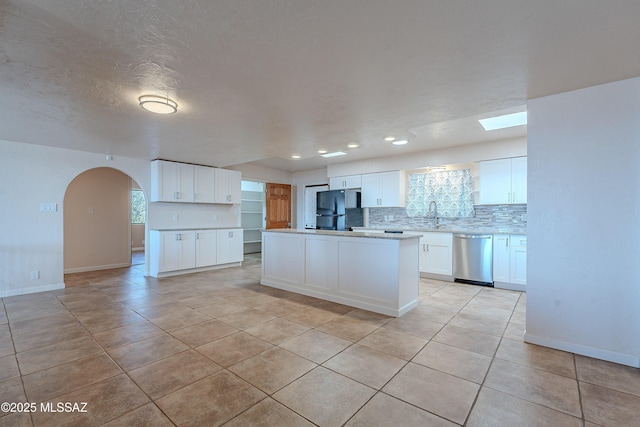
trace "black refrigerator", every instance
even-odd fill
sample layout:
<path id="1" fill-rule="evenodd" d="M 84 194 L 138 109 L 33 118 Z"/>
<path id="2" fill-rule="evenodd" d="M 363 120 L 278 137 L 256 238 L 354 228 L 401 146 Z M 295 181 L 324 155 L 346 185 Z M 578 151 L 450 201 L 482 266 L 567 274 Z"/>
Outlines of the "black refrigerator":
<path id="1" fill-rule="evenodd" d="M 323 230 L 348 230 L 352 227 L 360 227 L 364 225 L 363 209 L 361 207 L 361 195 L 360 191 L 354 190 L 334 190 L 318 192 L 316 196 L 316 229 Z"/>

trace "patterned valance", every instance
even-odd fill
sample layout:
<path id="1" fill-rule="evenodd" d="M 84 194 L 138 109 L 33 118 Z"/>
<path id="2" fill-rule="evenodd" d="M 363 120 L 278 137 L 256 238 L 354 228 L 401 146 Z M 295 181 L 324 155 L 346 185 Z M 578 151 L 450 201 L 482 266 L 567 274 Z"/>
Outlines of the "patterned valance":
<path id="1" fill-rule="evenodd" d="M 470 169 L 463 169 L 430 173 L 418 173 L 409 175 L 407 202 L 406 212 L 409 217 L 427 216 L 429 204 L 433 201 L 437 202 L 438 216 L 443 217 L 473 217 L 472 178 Z"/>

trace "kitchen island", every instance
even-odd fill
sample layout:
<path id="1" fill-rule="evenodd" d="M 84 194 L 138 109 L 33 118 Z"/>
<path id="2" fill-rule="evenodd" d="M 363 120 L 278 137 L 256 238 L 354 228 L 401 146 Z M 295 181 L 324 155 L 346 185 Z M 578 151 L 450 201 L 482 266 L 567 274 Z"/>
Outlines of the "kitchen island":
<path id="1" fill-rule="evenodd" d="M 419 236 L 404 234 L 365 233 L 359 232 L 283 229 L 263 230 L 262 237 L 262 273 L 261 284 L 396 317 L 400 316 L 416 306 L 419 289 L 419 253 L 418 248 Z"/>

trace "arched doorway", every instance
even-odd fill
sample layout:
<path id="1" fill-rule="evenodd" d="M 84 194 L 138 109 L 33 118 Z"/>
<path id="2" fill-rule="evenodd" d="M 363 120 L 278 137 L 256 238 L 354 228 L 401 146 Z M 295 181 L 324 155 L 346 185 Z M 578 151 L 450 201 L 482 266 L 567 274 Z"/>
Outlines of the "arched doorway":
<path id="1" fill-rule="evenodd" d="M 140 188 L 130 176 L 118 170 L 107 167 L 98 167 L 79 174 L 69 184 L 64 195 L 64 274 L 125 267 L 132 265 L 132 245 L 144 245 L 144 224 L 142 224 L 142 236 L 132 230 L 132 188 Z M 132 238 L 136 234 L 137 244 Z M 146 208 L 146 201 L 142 201 Z"/>

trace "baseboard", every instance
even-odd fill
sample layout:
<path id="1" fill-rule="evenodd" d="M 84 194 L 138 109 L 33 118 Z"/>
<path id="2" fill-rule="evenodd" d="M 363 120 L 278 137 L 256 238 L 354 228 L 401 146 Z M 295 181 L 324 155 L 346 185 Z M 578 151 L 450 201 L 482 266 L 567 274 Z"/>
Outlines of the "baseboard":
<path id="1" fill-rule="evenodd" d="M 142 251 L 146 250 L 145 249 L 144 245 L 143 247 L 132 247 L 131 250 L 133 252 Z"/>
<path id="2" fill-rule="evenodd" d="M 5 291 L 0 291 L 0 298 L 2 298 L 20 295 L 35 293 L 56 290 L 66 288 L 64 283 L 59 284 L 54 284 L 42 286 L 25 288 L 18 289 Z"/>
<path id="3" fill-rule="evenodd" d="M 452 275 L 444 275 L 431 273 L 423 272 L 419 272 L 420 278 L 425 278 L 429 279 L 445 281 L 451 282 L 455 281 Z"/>
<path id="4" fill-rule="evenodd" d="M 131 266 L 131 262 L 123 263 L 106 265 L 94 266 L 76 268 L 66 269 L 64 270 L 64 274 L 79 273 L 84 272 L 95 271 L 118 268 L 129 267 Z"/>
<path id="5" fill-rule="evenodd" d="M 509 290 L 526 292 L 526 287 L 525 285 L 509 283 L 505 282 L 496 282 L 498 281 L 494 282 L 494 288 L 499 289 L 504 289 Z"/>
<path id="6" fill-rule="evenodd" d="M 242 261 L 233 263 L 222 264 L 204 267 L 189 269 L 166 272 L 159 272 L 153 273 L 152 271 L 149 275 L 152 277 L 159 278 L 169 277 L 187 274 L 202 272 L 220 269 L 232 267 L 237 267 L 242 265 Z"/>
<path id="7" fill-rule="evenodd" d="M 538 336 L 525 332 L 524 340 L 529 343 L 539 345 L 590 357 L 637 368 L 640 368 L 640 355 L 632 355 L 609 351 L 579 344 L 566 342 Z"/>

